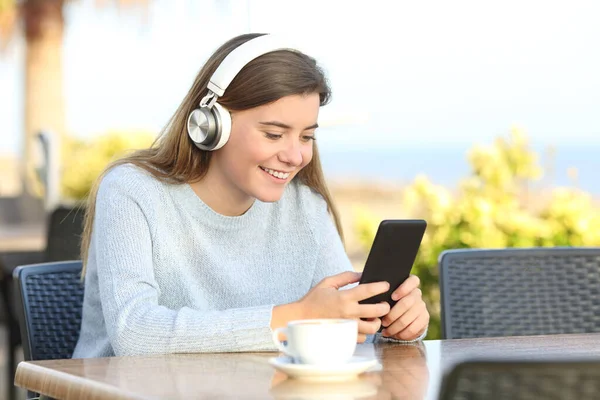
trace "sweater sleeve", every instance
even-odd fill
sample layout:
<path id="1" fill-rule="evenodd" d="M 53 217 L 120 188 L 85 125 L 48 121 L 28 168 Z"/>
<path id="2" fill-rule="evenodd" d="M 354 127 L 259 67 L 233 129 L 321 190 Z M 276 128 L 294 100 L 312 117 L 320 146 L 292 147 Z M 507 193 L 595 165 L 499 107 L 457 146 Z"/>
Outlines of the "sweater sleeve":
<path id="1" fill-rule="evenodd" d="M 428 328 L 426 328 L 424 332 L 418 337 L 414 339 L 410 340 L 404 340 L 387 337 L 383 336 L 380 332 L 372 336 L 374 337 L 369 338 L 371 343 L 384 342 L 404 344 L 413 344 L 419 342 L 421 342 L 426 336 L 428 332 Z"/>
<path id="2" fill-rule="evenodd" d="M 273 305 L 231 309 L 219 311 L 201 311 L 187 307 L 171 309 L 159 304 L 160 288 L 155 278 L 153 266 L 151 228 L 146 217 L 147 208 L 141 207 L 138 199 L 151 198 L 154 187 L 127 182 L 112 179 L 107 175 L 100 186 L 97 197 L 94 228 L 92 237 L 97 271 L 100 301 L 109 340 L 116 356 L 130 355 L 193 352 L 258 351 L 275 351 L 270 326 Z"/>

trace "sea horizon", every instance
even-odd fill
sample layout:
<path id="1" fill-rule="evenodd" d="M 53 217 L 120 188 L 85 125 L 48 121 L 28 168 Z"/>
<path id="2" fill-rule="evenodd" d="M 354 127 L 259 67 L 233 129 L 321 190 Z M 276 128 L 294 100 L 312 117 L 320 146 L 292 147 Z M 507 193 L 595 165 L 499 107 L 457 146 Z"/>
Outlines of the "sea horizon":
<path id="1" fill-rule="evenodd" d="M 403 147 L 359 149 L 346 149 L 328 148 L 320 149 L 320 156 L 325 176 L 329 181 L 355 181 L 386 182 L 402 185 L 410 184 L 417 175 L 425 175 L 435 184 L 451 188 L 455 188 L 460 181 L 471 173 L 466 154 L 473 146 L 472 144 L 429 147 L 407 145 Z M 554 146 L 553 159 L 549 160 L 547 146 L 530 147 L 538 155 L 538 164 L 543 168 L 543 176 L 534 182 L 534 186 L 547 188 L 558 187 L 574 187 L 590 193 L 595 196 L 600 196 L 600 179 L 596 177 L 594 171 L 600 171 L 600 144 L 590 144 L 583 143 L 579 144 Z M 573 168 L 577 170 L 577 175 L 574 181 L 568 171 Z"/>

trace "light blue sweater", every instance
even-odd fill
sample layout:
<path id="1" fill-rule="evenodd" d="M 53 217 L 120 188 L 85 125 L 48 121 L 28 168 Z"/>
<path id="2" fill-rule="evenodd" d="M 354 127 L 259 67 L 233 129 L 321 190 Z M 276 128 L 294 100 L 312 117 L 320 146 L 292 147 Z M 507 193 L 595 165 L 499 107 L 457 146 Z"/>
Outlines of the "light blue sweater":
<path id="1" fill-rule="evenodd" d="M 255 351 L 275 351 L 270 328 L 272 309 L 275 305 L 298 301 L 313 286 L 325 277 L 353 269 L 322 197 L 304 185 L 293 182 L 288 185 L 281 199 L 273 204 L 256 201 L 243 216 L 229 217 L 217 213 L 200 200 L 188 184 L 176 185 L 162 183 L 145 171 L 131 165 L 122 165 L 111 170 L 102 180 L 97 196 L 95 217 L 87 267 L 81 334 L 72 358 L 161 353 Z"/>

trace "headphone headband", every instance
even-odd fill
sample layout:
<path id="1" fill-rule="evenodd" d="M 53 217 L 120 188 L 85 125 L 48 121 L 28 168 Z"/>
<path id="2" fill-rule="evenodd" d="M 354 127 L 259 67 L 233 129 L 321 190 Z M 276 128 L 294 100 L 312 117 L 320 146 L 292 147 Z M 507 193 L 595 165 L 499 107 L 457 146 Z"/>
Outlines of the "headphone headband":
<path id="1" fill-rule="evenodd" d="M 203 150 L 210 151 L 220 149 L 228 140 L 231 129 L 231 118 L 229 112 L 216 101 L 222 96 L 231 82 L 245 65 L 261 55 L 274 51 L 281 50 L 300 51 L 284 43 L 283 38 L 271 36 L 267 34 L 253 38 L 237 47 L 225 57 L 211 77 L 207 85 L 208 93 L 202 99 L 198 107 L 189 114 L 187 121 L 187 131 L 190 138 L 197 147 Z"/>
<path id="2" fill-rule="evenodd" d="M 265 35 L 254 38 L 240 45 L 228 54 L 211 77 L 207 87 L 212 92 L 218 97 L 221 97 L 231 82 L 244 66 L 254 59 L 266 53 L 279 50 L 300 51 L 295 48 L 289 47 L 289 39 L 284 42 L 281 38 L 266 33 Z"/>

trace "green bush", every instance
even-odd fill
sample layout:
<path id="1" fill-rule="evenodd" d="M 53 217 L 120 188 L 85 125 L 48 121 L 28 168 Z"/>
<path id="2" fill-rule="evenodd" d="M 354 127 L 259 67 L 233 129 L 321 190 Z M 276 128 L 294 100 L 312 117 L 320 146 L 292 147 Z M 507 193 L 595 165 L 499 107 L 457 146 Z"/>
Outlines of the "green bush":
<path id="1" fill-rule="evenodd" d="M 565 246 L 600 246 L 600 210 L 595 207 L 590 194 L 571 188 L 557 188 L 545 194 L 541 189 L 532 190 L 533 185 L 542 175 L 536 154 L 529 149 L 525 134 L 521 130 L 513 129 L 508 138 L 499 138 L 489 147 L 476 146 L 469 151 L 468 158 L 472 173 L 461 181 L 454 193 L 448 189 L 434 184 L 426 176 L 419 176 L 405 189 L 402 207 L 406 215 L 427 220 L 428 227 L 414 266 L 414 273 L 420 277 L 424 296 L 432 316 L 428 338 L 436 339 L 441 337 L 438 274 L 438 258 L 441 252 L 447 249 L 470 248 L 540 247 Z M 370 247 L 381 217 L 369 210 L 362 210 L 355 218 L 355 230 L 365 251 Z"/>
<path id="2" fill-rule="evenodd" d="M 82 200 L 86 198 L 94 182 L 108 164 L 114 160 L 125 155 L 129 152 L 137 149 L 149 147 L 157 135 L 144 132 L 110 132 L 106 134 L 87 141 L 72 139 L 68 141 L 63 149 L 63 167 L 61 185 L 62 196 L 73 200 Z"/>

